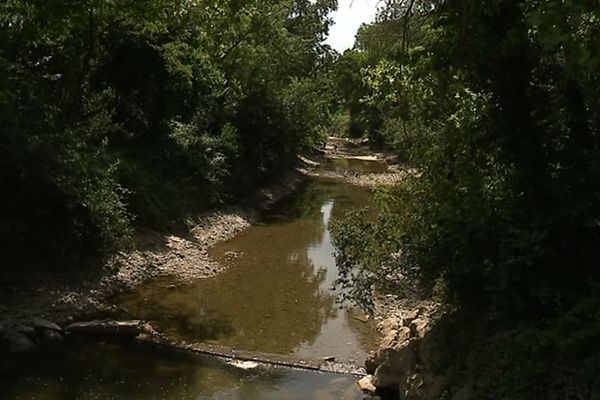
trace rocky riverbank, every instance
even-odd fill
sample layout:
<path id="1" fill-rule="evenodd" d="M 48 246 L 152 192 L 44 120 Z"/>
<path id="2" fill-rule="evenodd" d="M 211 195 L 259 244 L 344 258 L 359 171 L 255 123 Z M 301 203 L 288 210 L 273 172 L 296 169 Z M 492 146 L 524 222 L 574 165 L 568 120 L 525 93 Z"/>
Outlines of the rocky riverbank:
<path id="1" fill-rule="evenodd" d="M 373 188 L 384 186 L 391 186 L 398 183 L 409 175 L 416 174 L 416 171 L 403 169 L 396 165 L 390 165 L 388 172 L 378 173 L 358 173 L 354 171 L 343 171 L 339 172 L 329 171 L 311 171 L 311 175 L 345 182 L 352 185 Z"/>
<path id="2" fill-rule="evenodd" d="M 447 382 L 445 377 L 437 374 L 443 361 L 439 346 L 439 342 L 432 328 L 441 314 L 440 305 L 430 300 L 399 299 L 390 295 L 378 301 L 377 317 L 380 321 L 377 326 L 381 339 L 378 350 L 370 354 L 365 364 L 367 375 L 360 380 L 358 384 L 365 392 L 374 393 L 390 392 L 397 393 L 400 399 L 410 399 L 429 400 L 440 399 L 447 389 Z"/>

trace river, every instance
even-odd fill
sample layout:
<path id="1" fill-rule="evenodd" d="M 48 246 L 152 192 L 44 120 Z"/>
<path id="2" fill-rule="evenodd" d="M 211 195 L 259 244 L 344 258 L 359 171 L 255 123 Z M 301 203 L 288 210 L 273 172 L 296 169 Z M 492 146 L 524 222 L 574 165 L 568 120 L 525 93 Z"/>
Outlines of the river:
<path id="1" fill-rule="evenodd" d="M 199 342 L 258 352 L 291 355 L 300 359 L 319 359 L 332 356 L 338 361 L 362 364 L 368 351 L 375 347 L 376 331 L 363 312 L 341 302 L 333 284 L 337 277 L 332 244 L 328 226 L 348 211 L 367 205 L 370 197 L 370 190 L 331 179 L 311 177 L 303 186 L 266 215 L 262 221 L 230 240 L 211 248 L 211 256 L 229 267 L 217 277 L 184 284 L 164 278 L 151 281 L 116 299 L 117 307 L 129 316 L 150 321 L 153 326 L 170 337 L 185 342 Z M 0 399 L 200 399 L 204 398 L 251 399 L 359 399 L 363 396 L 356 388 L 354 377 L 258 365 L 250 369 L 243 369 L 217 357 L 202 357 L 193 361 L 154 355 L 108 343 L 77 343 L 68 349 L 25 363 L 14 370 L 14 375 L 0 381 Z M 387 166 L 377 162 L 340 159 L 327 162 L 328 171 L 383 172 Z"/>

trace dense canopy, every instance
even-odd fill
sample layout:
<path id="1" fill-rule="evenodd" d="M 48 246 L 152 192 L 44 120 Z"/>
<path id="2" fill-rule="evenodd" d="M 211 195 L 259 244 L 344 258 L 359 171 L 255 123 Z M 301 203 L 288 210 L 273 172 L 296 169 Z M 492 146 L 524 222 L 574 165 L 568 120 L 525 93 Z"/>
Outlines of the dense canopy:
<path id="1" fill-rule="evenodd" d="M 398 187 L 378 194 L 384 211 L 377 223 L 364 222 L 356 214 L 337 230 L 338 262 L 347 275 L 359 278 L 354 293 L 367 302 L 370 285 L 389 286 L 391 277 L 417 279 L 425 292 L 436 292 L 468 320 L 463 327 L 473 333 L 463 342 L 465 354 L 455 357 L 467 366 L 476 381 L 478 398 L 587 398 L 597 391 L 597 375 L 600 359 L 600 274 L 598 268 L 600 192 L 600 9 L 596 1 L 425 1 L 389 1 L 374 24 L 361 28 L 355 50 L 345 52 L 338 63 L 344 101 L 350 112 L 351 131 L 391 145 L 416 173 Z M 484 336 L 502 332 L 506 334 L 490 345 L 476 345 Z M 458 353 L 460 343 L 453 343 Z"/>
<path id="2" fill-rule="evenodd" d="M 301 147 L 321 142 L 331 106 L 326 75 L 333 55 L 330 49 L 322 44 L 330 23 L 327 15 L 335 5 L 335 0 L 246 1 L 121 1 L 9 0 L 0 4 L 0 153 L 3 199 L 0 233 L 1 247 L 6 265 L 29 265 L 58 266 L 94 251 L 122 247 L 133 224 L 162 228 L 264 181 L 290 162 Z"/>
<path id="3" fill-rule="evenodd" d="M 394 153 L 409 173 L 399 185 L 376 192 L 380 215 L 375 221 L 355 212 L 334 227 L 338 265 L 350 294 L 362 304 L 372 304 L 374 293 L 400 293 L 407 280 L 417 284 L 421 296 L 433 296 L 447 306 L 448 370 L 456 382 L 469 381 L 477 399 L 592 399 L 600 394 L 600 274 L 598 263 L 600 244 L 600 6 L 596 0 L 384 0 L 375 22 L 360 27 L 354 48 L 338 54 L 325 44 L 336 0 L 87 0 L 4 0 L 0 5 L 0 241 L 3 275 L 68 270 L 127 247 L 136 228 L 168 230 L 205 210 L 238 198 L 290 168 L 300 151 L 323 146 L 328 133 L 363 138 Z"/>

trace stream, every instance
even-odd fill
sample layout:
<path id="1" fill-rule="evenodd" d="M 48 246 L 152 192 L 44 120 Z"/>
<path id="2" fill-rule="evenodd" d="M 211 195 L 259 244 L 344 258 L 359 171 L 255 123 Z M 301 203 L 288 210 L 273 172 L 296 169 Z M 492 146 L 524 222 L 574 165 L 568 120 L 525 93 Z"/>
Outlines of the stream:
<path id="1" fill-rule="evenodd" d="M 228 241 L 220 243 L 211 249 L 211 257 L 229 267 L 218 276 L 183 285 L 171 279 L 155 279 L 116 299 L 117 306 L 125 315 L 149 321 L 156 329 L 172 338 L 190 343 L 199 342 L 256 352 L 291 355 L 300 359 L 319 359 L 334 357 L 336 361 L 363 364 L 368 351 L 376 347 L 377 331 L 363 312 L 341 302 L 333 285 L 338 276 L 328 224 L 344 216 L 347 211 L 369 205 L 370 190 L 327 178 L 310 177 L 305 184 L 266 215 L 262 221 Z M 0 399 L 273 399 L 363 399 L 355 384 L 356 377 L 260 365 L 245 369 L 217 357 L 201 357 L 193 361 L 150 354 L 109 343 L 74 343 L 65 354 L 64 348 L 57 355 L 49 354 L 13 371 L 15 376 L 0 377 Z M 385 172 L 387 165 L 372 161 L 332 159 L 322 168 L 337 172 Z"/>

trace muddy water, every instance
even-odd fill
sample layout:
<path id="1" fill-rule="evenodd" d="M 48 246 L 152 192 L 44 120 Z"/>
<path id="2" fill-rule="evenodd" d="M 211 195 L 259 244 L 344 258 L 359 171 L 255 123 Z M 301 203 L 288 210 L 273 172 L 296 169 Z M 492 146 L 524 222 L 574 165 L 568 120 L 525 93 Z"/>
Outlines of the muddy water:
<path id="1" fill-rule="evenodd" d="M 127 316 L 151 320 L 161 331 L 191 342 L 212 342 L 241 349 L 293 355 L 310 358 L 334 356 L 339 360 L 361 363 L 376 337 L 372 324 L 364 322 L 363 313 L 339 304 L 331 285 L 337 277 L 328 225 L 349 210 L 367 204 L 370 196 L 367 190 L 336 182 L 315 178 L 266 217 L 264 221 L 231 240 L 212 248 L 212 257 L 231 266 L 220 276 L 173 288 L 174 281 L 156 280 L 119 299 L 119 306 L 127 310 Z M 114 345 L 94 342 L 90 344 L 76 344 L 14 363 L 0 355 L 0 399 L 57 400 L 80 399 L 152 400 L 223 399 L 361 399 L 354 377 L 263 366 L 245 370 L 216 357 L 203 357 L 193 361 L 164 357 Z M 382 172 L 382 165 L 360 160 L 333 160 L 325 167 L 338 172 L 353 171 Z"/>
<path id="2" fill-rule="evenodd" d="M 133 316 L 151 321 L 161 331 L 187 342 L 208 342 L 239 349 L 282 354 L 290 354 L 303 358 L 320 358 L 333 355 L 339 361 L 353 361 L 361 365 L 368 350 L 373 348 L 376 335 L 373 325 L 366 321 L 364 313 L 339 303 L 333 284 L 338 275 L 333 256 L 334 249 L 328 228 L 331 222 L 342 217 L 348 211 L 368 204 L 370 196 L 369 190 L 315 177 L 257 225 L 252 227 L 231 240 L 220 244 L 211 249 L 211 256 L 230 267 L 217 277 L 173 288 L 174 281 L 156 279 L 120 299 L 119 306 Z M 332 161 L 325 167 L 330 170 L 380 172 L 386 167 L 374 162 L 341 159 Z"/>
<path id="3" fill-rule="evenodd" d="M 261 366 L 248 370 L 236 367 L 220 359 L 212 357 L 201 358 L 193 362 L 186 360 L 160 357 L 121 348 L 115 345 L 95 343 L 91 345 L 82 344 L 48 353 L 33 360 L 22 360 L 20 365 L 6 366 L 7 359 L 0 359 L 0 399 L 7 400 L 163 400 L 236 399 L 252 400 L 257 399 L 313 399 L 322 400 L 345 399 L 361 399 L 353 377 Z"/>

